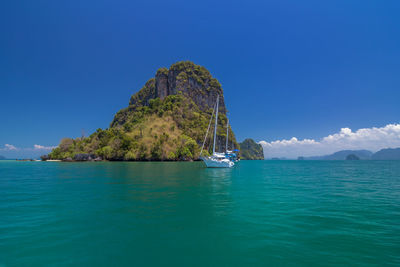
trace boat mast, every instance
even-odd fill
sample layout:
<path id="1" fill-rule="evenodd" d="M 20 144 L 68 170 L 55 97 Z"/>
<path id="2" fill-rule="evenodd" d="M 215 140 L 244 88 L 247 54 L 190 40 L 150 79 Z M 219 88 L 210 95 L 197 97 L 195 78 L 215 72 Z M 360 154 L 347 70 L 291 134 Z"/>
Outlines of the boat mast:
<path id="1" fill-rule="evenodd" d="M 207 139 L 208 133 L 210 129 L 212 122 L 212 118 L 213 118 L 216 106 L 216 104 L 215 102 L 213 109 L 213 111 L 210 117 L 210 119 L 206 133 L 206 135 L 205 135 L 201 150 L 200 155 L 201 157 L 202 153 L 202 152 L 204 148 L 205 143 Z"/>
<path id="2" fill-rule="evenodd" d="M 216 137 L 217 129 L 218 116 L 219 102 L 219 95 L 217 95 L 216 111 L 215 123 L 214 134 L 213 150 L 213 156 L 215 153 Z"/>
<path id="3" fill-rule="evenodd" d="M 232 151 L 235 149 L 233 139 L 232 137 L 231 146 Z"/>
<path id="4" fill-rule="evenodd" d="M 229 118 L 227 118 L 227 127 L 226 142 L 226 151 L 228 151 L 228 146 L 229 132 Z"/>

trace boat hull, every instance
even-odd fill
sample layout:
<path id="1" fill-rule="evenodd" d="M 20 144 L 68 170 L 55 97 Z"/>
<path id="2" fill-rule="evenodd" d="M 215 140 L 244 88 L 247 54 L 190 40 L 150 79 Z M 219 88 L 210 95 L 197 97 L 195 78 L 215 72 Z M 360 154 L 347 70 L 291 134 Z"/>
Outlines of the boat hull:
<path id="1" fill-rule="evenodd" d="M 226 159 L 221 159 L 223 160 L 213 158 L 211 157 L 204 157 L 202 158 L 201 158 L 205 164 L 207 168 L 230 168 L 234 166 L 234 162 L 231 161 Z"/>

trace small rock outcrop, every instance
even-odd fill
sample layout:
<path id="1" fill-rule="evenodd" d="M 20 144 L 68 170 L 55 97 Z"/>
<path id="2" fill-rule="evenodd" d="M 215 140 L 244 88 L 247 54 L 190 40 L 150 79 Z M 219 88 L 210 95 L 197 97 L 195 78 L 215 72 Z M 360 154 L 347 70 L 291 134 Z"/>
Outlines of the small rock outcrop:
<path id="1" fill-rule="evenodd" d="M 50 159 L 51 158 L 47 155 L 44 155 L 40 156 L 40 157 L 42 161 L 46 161 Z"/>
<path id="2" fill-rule="evenodd" d="M 357 155 L 353 154 L 350 154 L 346 156 L 346 160 L 360 160 L 360 159 Z"/>
<path id="3" fill-rule="evenodd" d="M 263 149 L 261 145 L 256 143 L 253 139 L 245 139 L 242 143 L 238 144 L 240 145 L 240 155 L 241 159 L 248 160 L 263 160 L 264 158 Z"/>
<path id="4" fill-rule="evenodd" d="M 75 154 L 73 158 L 74 161 L 94 161 L 99 157 L 92 153 L 77 153 L 79 154 Z"/>

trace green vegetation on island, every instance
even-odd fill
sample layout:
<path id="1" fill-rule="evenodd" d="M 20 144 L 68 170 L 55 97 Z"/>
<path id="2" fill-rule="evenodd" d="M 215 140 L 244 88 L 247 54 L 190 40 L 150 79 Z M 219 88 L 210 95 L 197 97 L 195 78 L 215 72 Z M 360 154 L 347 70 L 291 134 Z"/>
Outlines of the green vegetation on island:
<path id="1" fill-rule="evenodd" d="M 240 155 L 241 159 L 248 160 L 263 160 L 264 158 L 263 150 L 262 145 L 258 144 L 252 139 L 247 138 L 249 139 L 245 139 L 241 144 L 240 142 Z"/>
<path id="2" fill-rule="evenodd" d="M 60 145 L 48 154 L 48 159 L 75 160 L 124 160 L 128 161 L 143 160 L 193 160 L 198 159 L 201 147 L 217 96 L 220 95 L 220 103 L 217 136 L 218 151 L 225 151 L 226 129 L 227 119 L 222 87 L 218 81 L 212 77 L 208 70 L 189 61 L 174 63 L 169 69 L 163 67 L 157 71 L 155 78 L 151 78 L 142 89 L 131 97 L 128 107 L 117 112 L 108 129 L 99 129 L 88 137 L 72 139 L 68 138 L 61 139 Z M 231 128 L 229 134 L 229 141 L 233 141 L 234 147 L 238 148 L 235 136 Z M 206 143 L 206 148 L 210 148 L 210 138 Z"/>

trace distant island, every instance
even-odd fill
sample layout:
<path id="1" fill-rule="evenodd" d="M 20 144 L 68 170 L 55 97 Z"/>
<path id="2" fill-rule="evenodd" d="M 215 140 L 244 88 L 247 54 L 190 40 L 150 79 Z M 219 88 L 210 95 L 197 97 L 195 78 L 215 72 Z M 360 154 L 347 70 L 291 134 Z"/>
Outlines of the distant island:
<path id="1" fill-rule="evenodd" d="M 240 143 L 240 155 L 241 159 L 248 160 L 264 160 L 264 157 L 262 145 L 258 144 L 252 139 L 249 138 L 244 140 L 244 141 Z"/>
<path id="2" fill-rule="evenodd" d="M 357 156 L 359 159 L 364 160 L 370 159 L 373 154 L 371 151 L 365 150 L 342 150 L 329 155 L 319 156 L 305 157 L 301 157 L 306 160 L 345 160 L 347 156 L 352 154 L 353 155 Z"/>
<path id="3" fill-rule="evenodd" d="M 371 159 L 376 160 L 400 160 L 400 148 L 386 148 L 388 149 L 383 149 L 377 152 L 372 155 Z"/>
<path id="4" fill-rule="evenodd" d="M 0 160 L 5 160 L 6 158 L 5 157 L 0 155 Z"/>
<path id="5" fill-rule="evenodd" d="M 350 154 L 346 156 L 346 160 L 360 160 L 360 159 L 357 155 L 353 154 Z"/>
<path id="6" fill-rule="evenodd" d="M 400 148 L 389 148 L 380 150 L 375 153 L 367 150 L 345 150 L 339 151 L 329 155 L 320 156 L 304 157 L 298 157 L 298 160 L 400 160 Z"/>
<path id="7" fill-rule="evenodd" d="M 58 147 L 51 151 L 48 155 L 42 156 L 42 159 L 73 161 L 102 160 L 128 161 L 147 160 L 189 161 L 198 159 L 200 151 L 217 96 L 220 95 L 217 138 L 217 151 L 225 151 L 226 129 L 227 121 L 225 101 L 221 84 L 210 73 L 207 69 L 187 60 L 171 65 L 169 69 L 165 68 L 158 69 L 154 77 L 148 80 L 142 88 L 132 96 L 127 107 L 117 112 L 108 129 L 99 129 L 88 137 L 72 139 L 68 138 L 62 139 Z M 228 150 L 239 149 L 234 132 L 230 126 Z M 206 139 L 205 155 L 211 153 L 211 139 Z"/>

